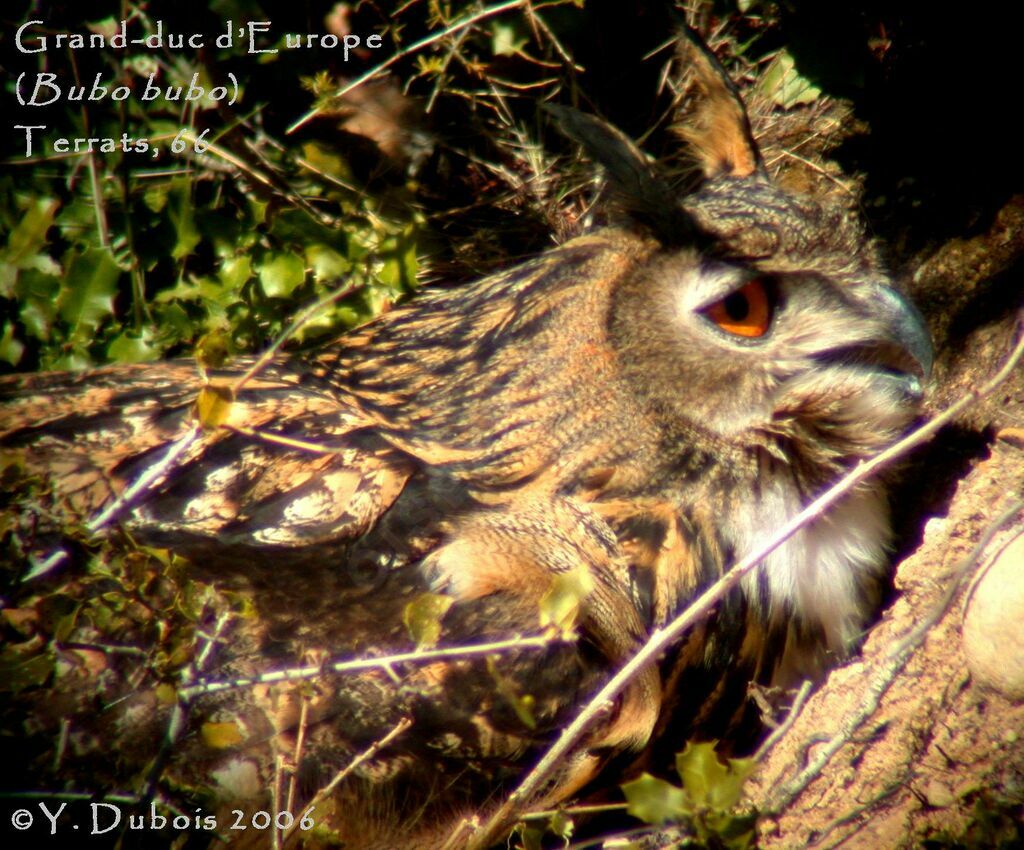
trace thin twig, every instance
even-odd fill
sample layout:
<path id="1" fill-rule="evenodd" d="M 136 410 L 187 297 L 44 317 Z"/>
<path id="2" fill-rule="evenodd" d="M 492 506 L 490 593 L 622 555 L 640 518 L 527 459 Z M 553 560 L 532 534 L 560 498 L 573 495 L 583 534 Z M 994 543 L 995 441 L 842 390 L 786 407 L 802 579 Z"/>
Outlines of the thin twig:
<path id="1" fill-rule="evenodd" d="M 400 720 L 389 732 L 355 757 L 346 767 L 339 771 L 329 783 L 320 789 L 305 808 L 306 813 L 310 811 L 330 796 L 340 783 L 361 765 L 373 757 L 381 750 L 412 726 L 412 720 L 406 716 Z M 283 843 L 285 843 L 296 828 L 302 822 L 297 817 L 283 833 Z"/>
<path id="2" fill-rule="evenodd" d="M 59 771 L 66 751 L 69 736 L 70 726 L 70 720 L 66 717 L 61 720 L 58 739 L 55 749 L 52 771 L 55 774 Z"/>
<path id="3" fill-rule="evenodd" d="M 234 382 L 231 387 L 232 392 L 236 394 L 243 388 L 245 384 L 261 371 L 269 362 L 285 342 L 289 340 L 322 309 L 334 302 L 352 293 L 360 284 L 354 284 L 347 287 L 340 288 L 328 294 L 299 312 L 288 327 L 283 331 L 267 350 L 262 353 L 246 371 L 243 375 Z"/>
<path id="4" fill-rule="evenodd" d="M 519 808 L 533 798 L 552 771 L 566 757 L 590 725 L 645 667 L 650 664 L 680 636 L 697 623 L 747 574 L 757 568 L 766 557 L 804 527 L 821 517 L 827 509 L 883 467 L 928 441 L 943 427 L 967 408 L 989 394 L 1013 372 L 1024 353 L 1024 312 L 1018 320 L 1018 341 L 1004 365 L 984 387 L 970 391 L 949 407 L 876 456 L 861 463 L 782 526 L 771 540 L 743 558 L 707 589 L 668 625 L 653 632 L 648 640 L 590 700 L 473 839 L 468 846 L 480 850 L 490 845 L 513 819 Z"/>
<path id="5" fill-rule="evenodd" d="M 546 820 L 559 815 L 588 815 L 615 812 L 622 812 L 626 810 L 629 804 L 625 802 L 617 803 L 568 806 L 560 808 L 534 811 L 522 814 L 520 819 L 524 821 L 541 820 Z"/>
<path id="6" fill-rule="evenodd" d="M 804 680 L 794 697 L 786 717 L 771 733 L 760 746 L 752 757 L 754 761 L 760 762 L 764 757 L 787 733 L 795 723 L 800 714 L 807 699 L 811 692 L 812 684 L 811 680 Z"/>
<path id="7" fill-rule="evenodd" d="M 302 697 L 298 730 L 293 758 L 293 768 L 289 781 L 285 807 L 288 812 L 294 814 L 294 802 L 297 789 L 299 768 L 301 764 L 305 739 L 308 723 L 308 714 L 310 699 L 305 693 Z"/>
<path id="8" fill-rule="evenodd" d="M 271 804 L 273 813 L 278 813 L 282 811 L 281 802 L 281 788 L 283 772 L 283 757 L 279 752 L 275 757 Z M 282 838 L 283 830 L 278 827 L 275 819 L 271 825 L 271 850 L 280 850 L 282 843 Z"/>
<path id="9" fill-rule="evenodd" d="M 554 633 L 550 635 L 526 636 L 478 644 L 418 650 L 373 658 L 362 658 L 346 661 L 273 671 L 252 677 L 221 681 L 201 681 L 193 685 L 178 689 L 178 699 L 187 702 L 194 698 L 228 690 L 267 684 L 316 678 L 328 673 L 350 673 L 374 669 L 389 670 L 391 665 L 406 663 L 417 664 L 446 659 L 457 659 L 477 657 L 508 651 L 527 649 L 541 649 L 566 639 L 562 634 Z"/>
<path id="10" fill-rule="evenodd" d="M 834 183 L 844 192 L 852 197 L 855 193 L 848 184 L 816 163 L 797 154 L 793 150 L 781 149 L 780 154 L 791 158 L 797 161 L 820 174 Z"/>
<path id="11" fill-rule="evenodd" d="M 149 656 L 148 652 L 136 646 L 125 646 L 99 642 L 71 641 L 66 641 L 59 644 L 60 648 L 66 650 L 84 649 L 97 651 L 107 655 L 124 655 L 141 658 L 145 658 Z"/>
<path id="12" fill-rule="evenodd" d="M 96 152 L 90 144 L 86 156 L 98 239 L 101 246 L 110 250 L 110 239 L 109 226 L 100 178 Z M 92 136 L 92 131 L 90 115 L 87 107 L 83 104 L 80 111 L 83 129 L 86 137 Z M 75 51 L 69 49 L 68 53 L 76 85 L 81 85 L 77 63 L 75 59 Z"/>
<path id="13" fill-rule="evenodd" d="M 529 0 L 507 0 L 509 1 L 482 10 L 450 25 L 443 30 L 426 37 L 398 51 L 386 60 L 350 82 L 335 93 L 333 98 L 340 98 L 367 81 L 376 77 L 398 61 L 426 47 L 484 19 L 524 5 Z M 319 112 L 320 108 L 313 108 L 286 129 L 286 134 L 292 134 L 314 118 Z"/>
<path id="14" fill-rule="evenodd" d="M 872 799 L 857 806 L 851 811 L 826 826 L 817 834 L 815 843 L 819 845 L 836 829 L 850 823 L 856 819 L 873 810 L 881 803 L 898 792 L 907 788 L 911 777 L 911 771 L 907 771 L 907 775 L 900 777 L 891 783 Z M 826 847 L 830 848 L 840 847 L 851 835 L 848 833 L 838 837 Z"/>
<path id="15" fill-rule="evenodd" d="M 140 798 L 135 795 L 114 793 L 98 795 L 94 792 L 78 792 L 31 790 L 25 791 L 0 792 L 0 799 L 9 800 L 64 800 L 70 802 L 104 802 L 132 806 L 140 804 Z"/>
<path id="16" fill-rule="evenodd" d="M 553 31 L 542 17 L 527 3 L 526 10 L 526 14 L 529 21 L 536 27 L 542 30 L 549 40 L 562 60 L 565 66 L 578 73 L 582 73 L 586 70 L 583 66 L 576 63 L 569 52 L 561 43 Z"/>
<path id="17" fill-rule="evenodd" d="M 222 423 L 219 428 L 247 437 L 313 454 L 323 455 L 334 454 L 342 454 L 350 449 L 346 446 L 325 446 L 309 441 L 295 438 L 263 430 L 225 423 Z"/>
<path id="18" fill-rule="evenodd" d="M 170 472 L 199 435 L 200 431 L 199 426 L 192 426 L 180 437 L 170 444 L 160 460 L 147 467 L 138 479 L 90 520 L 85 527 L 90 534 L 96 534 L 103 529 L 160 483 L 166 474 Z M 21 581 L 29 581 L 46 574 L 63 562 L 68 556 L 67 549 L 59 549 L 42 561 L 33 564 Z"/>

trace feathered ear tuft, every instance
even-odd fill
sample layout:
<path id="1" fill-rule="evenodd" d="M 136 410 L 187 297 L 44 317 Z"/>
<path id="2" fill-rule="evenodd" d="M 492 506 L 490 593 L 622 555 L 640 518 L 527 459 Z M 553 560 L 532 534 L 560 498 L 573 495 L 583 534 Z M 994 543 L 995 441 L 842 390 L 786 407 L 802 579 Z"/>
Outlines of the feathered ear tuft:
<path id="1" fill-rule="evenodd" d="M 694 101 L 691 110 L 676 131 L 688 145 L 684 157 L 697 165 L 681 180 L 674 181 L 643 153 L 629 137 L 604 120 L 569 107 L 545 103 L 545 108 L 556 120 L 560 131 L 583 147 L 588 154 L 605 168 L 617 202 L 630 217 L 649 227 L 664 244 L 698 244 L 709 235 L 705 227 L 697 224 L 685 205 L 686 197 L 699 189 L 704 180 L 719 176 L 747 177 L 766 174 L 758 148 L 754 140 L 744 104 L 735 86 L 720 64 L 693 29 L 681 24 L 679 53 L 684 65 L 693 76 Z"/>
<path id="2" fill-rule="evenodd" d="M 679 196 L 665 177 L 629 137 L 608 122 L 570 107 L 545 103 L 545 109 L 556 119 L 558 128 L 568 137 L 582 146 L 591 157 L 605 168 L 618 201 L 632 217 L 650 227 L 665 244 L 688 242 L 694 238 L 694 226 L 691 218 L 681 205 Z"/>
<path id="3" fill-rule="evenodd" d="M 715 57 L 692 28 L 683 27 L 679 50 L 682 63 L 693 71 L 696 105 L 678 132 L 691 147 L 693 155 L 707 178 L 719 176 L 747 177 L 757 173 L 765 173 L 759 150 L 754 140 L 745 107 L 735 85 Z"/>

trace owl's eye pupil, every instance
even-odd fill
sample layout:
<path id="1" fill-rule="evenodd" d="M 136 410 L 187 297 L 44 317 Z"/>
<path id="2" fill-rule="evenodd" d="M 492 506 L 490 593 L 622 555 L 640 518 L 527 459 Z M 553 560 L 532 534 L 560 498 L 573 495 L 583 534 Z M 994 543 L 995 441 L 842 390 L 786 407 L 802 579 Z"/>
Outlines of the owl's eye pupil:
<path id="1" fill-rule="evenodd" d="M 724 299 L 723 304 L 726 313 L 731 320 L 738 322 L 745 320 L 748 316 L 750 311 L 750 304 L 745 294 L 741 290 L 731 294 Z"/>
<path id="2" fill-rule="evenodd" d="M 751 279 L 741 287 L 703 309 L 702 314 L 720 329 L 733 336 L 756 338 L 764 336 L 771 326 L 776 304 L 774 285 L 770 279 L 762 276 Z"/>

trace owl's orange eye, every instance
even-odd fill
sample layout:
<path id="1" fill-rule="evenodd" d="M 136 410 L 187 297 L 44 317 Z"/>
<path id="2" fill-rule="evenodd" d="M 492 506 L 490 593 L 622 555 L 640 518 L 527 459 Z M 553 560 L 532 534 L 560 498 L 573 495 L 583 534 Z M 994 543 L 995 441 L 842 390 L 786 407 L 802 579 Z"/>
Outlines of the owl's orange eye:
<path id="1" fill-rule="evenodd" d="M 773 313 L 773 299 L 765 279 L 760 277 L 754 279 L 721 300 L 712 304 L 703 310 L 704 315 L 720 328 L 730 334 L 751 338 L 761 337 L 769 330 Z"/>

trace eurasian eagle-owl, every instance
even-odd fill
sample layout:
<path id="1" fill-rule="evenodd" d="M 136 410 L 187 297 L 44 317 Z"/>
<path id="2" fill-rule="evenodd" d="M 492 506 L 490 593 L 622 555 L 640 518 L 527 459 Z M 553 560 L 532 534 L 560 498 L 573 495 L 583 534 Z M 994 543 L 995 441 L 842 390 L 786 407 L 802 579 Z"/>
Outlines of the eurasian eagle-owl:
<path id="1" fill-rule="evenodd" d="M 846 216 L 783 192 L 768 179 L 736 91 L 704 49 L 692 48 L 698 104 L 680 135 L 695 173 L 678 191 L 618 132 L 577 112 L 556 110 L 562 125 L 605 165 L 629 219 L 622 227 L 594 232 L 465 288 L 430 291 L 301 360 L 277 357 L 235 396 L 222 424 L 205 432 L 123 522 L 136 542 L 172 548 L 216 586 L 249 594 L 256 612 L 231 621 L 202 674 L 223 681 L 322 660 L 407 651 L 410 602 L 435 600 L 442 645 L 457 646 L 539 633 L 542 605 L 559 578 L 584 575 L 576 615 L 577 640 L 498 654 L 226 690 L 192 701 L 188 733 L 178 740 L 160 774 L 164 790 L 213 784 L 228 798 L 254 777 L 255 806 L 266 807 L 276 756 L 290 758 L 301 735 L 299 807 L 328 779 L 404 719 L 412 724 L 338 787 L 331 825 L 348 847 L 433 847 L 466 812 L 487 812 L 609 675 L 738 557 L 754 549 L 842 472 L 892 443 L 915 417 L 931 353 L 918 313 L 895 290 Z M 543 804 L 558 804 L 588 785 L 612 760 L 623 771 L 645 751 L 675 752 L 690 738 L 730 738 L 749 711 L 749 683 L 790 685 L 847 653 L 872 612 L 889 539 L 886 495 L 878 482 L 864 486 L 783 545 L 696 629 L 631 684 L 548 785 Z M 53 509 L 91 517 L 148 469 L 191 424 L 199 380 L 191 362 L 5 379 L 1 445 L 53 482 Z M 171 709 L 120 660 L 97 716 L 64 693 L 59 715 L 100 742 L 90 752 L 87 734 L 61 769 L 114 787 L 154 758 Z M 209 724 L 234 724 L 237 736 L 215 746 L 194 732 Z M 112 746 L 119 752 L 118 774 L 97 767 Z M 244 370 L 245 362 L 211 376 L 222 387 Z M 45 697 L 32 710 L 49 723 Z"/>

